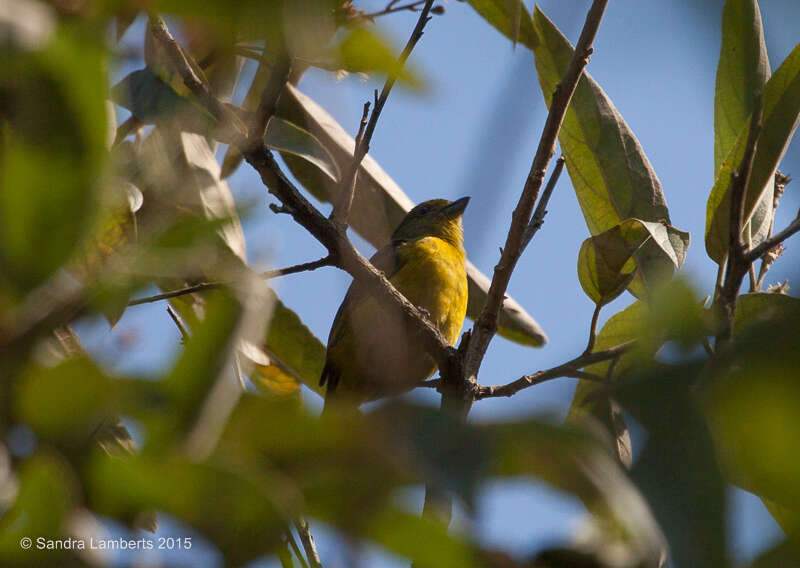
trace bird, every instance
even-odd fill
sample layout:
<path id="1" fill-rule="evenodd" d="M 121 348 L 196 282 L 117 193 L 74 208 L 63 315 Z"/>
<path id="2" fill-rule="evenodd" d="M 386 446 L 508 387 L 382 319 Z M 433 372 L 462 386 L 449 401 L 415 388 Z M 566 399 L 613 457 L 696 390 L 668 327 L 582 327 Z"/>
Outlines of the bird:
<path id="1" fill-rule="evenodd" d="M 421 341 L 398 307 L 388 306 L 370 294 L 361 283 L 353 281 L 334 319 L 328 339 L 326 359 L 319 385 L 326 387 L 325 413 L 333 406 L 356 408 L 362 403 L 409 391 L 431 376 L 436 369 L 436 362 L 425 350 Z M 434 199 L 421 203 L 409 211 L 391 235 L 390 242 L 378 250 L 370 260 L 408 300 L 426 314 L 452 346 L 457 341 L 466 313 L 468 295 L 462 217 L 470 197 L 464 197 L 452 202 L 445 199 Z"/>

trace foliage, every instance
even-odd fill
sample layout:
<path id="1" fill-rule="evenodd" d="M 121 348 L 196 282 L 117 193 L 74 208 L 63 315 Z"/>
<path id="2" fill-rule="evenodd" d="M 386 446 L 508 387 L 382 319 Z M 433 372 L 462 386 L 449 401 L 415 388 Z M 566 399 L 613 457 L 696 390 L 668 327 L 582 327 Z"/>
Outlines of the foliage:
<path id="1" fill-rule="evenodd" d="M 286 566 L 316 565 L 295 541 L 305 539 L 301 519 L 325 523 L 347 542 L 368 542 L 423 566 L 449 567 L 590 565 L 628 567 L 659 566 L 667 555 L 676 567 L 731 566 L 725 514 L 728 483 L 760 496 L 788 536 L 753 566 L 794 566 L 800 519 L 800 468 L 794 456 L 800 416 L 798 383 L 800 299 L 754 287 L 726 312 L 720 289 L 707 307 L 684 279 L 672 277 L 685 261 L 690 235 L 672 226 L 664 192 L 644 149 L 609 97 L 587 72 L 581 76 L 559 132 L 559 143 L 589 234 L 576 255 L 579 282 L 598 310 L 628 290 L 637 300 L 610 317 L 598 333 L 594 319 L 588 351 L 561 375 L 581 378 L 564 424 L 540 417 L 474 424 L 439 410 L 395 401 L 365 415 L 313 416 L 302 397 L 316 397 L 326 347 L 247 264 L 240 211 L 226 180 L 248 154 L 236 125 L 256 122 L 275 69 L 292 61 L 257 142 L 278 153 L 305 195 L 336 205 L 346 192 L 341 179 L 353 160 L 355 141 L 322 107 L 294 86 L 306 68 L 392 75 L 413 88 L 425 88 L 417 65 L 399 67 L 396 47 L 374 29 L 372 18 L 345 0 L 150 2 L 148 9 L 168 15 L 187 65 L 232 117 L 233 127 L 185 81 L 162 40 L 149 27 L 141 49 L 145 66 L 110 86 L 108 69 L 117 64 L 110 26 L 121 37 L 142 6 L 135 2 L 42 4 L 34 0 L 16 0 L 0 16 L 0 565 L 97 565 L 85 550 L 21 549 L 20 538 L 86 539 L 86 516 L 140 528 L 154 514 L 171 516 L 196 530 L 233 565 L 271 556 Z M 733 190 L 754 122 L 763 122 L 743 196 L 742 244 L 750 248 L 772 237 L 777 170 L 800 117 L 800 44 L 771 75 L 757 0 L 727 0 L 722 16 L 722 40 L 715 94 L 715 181 L 708 196 L 705 240 L 707 255 L 723 269 L 731 250 Z M 468 531 L 450 531 L 440 518 L 413 515 L 398 505 L 397 494 L 411 485 L 426 485 L 457 497 L 472 515 L 479 491 L 490 481 L 533 478 L 581 500 L 588 513 L 584 538 L 523 560 L 480 547 Z M 185 344 L 178 359 L 156 377 L 127 376 L 110 371 L 84 351 L 71 323 L 101 314 L 114 325 L 136 295 L 152 284 L 170 293 L 169 302 Z M 537 6 L 531 15 L 520 0 L 469 0 L 472 9 L 520 48 L 533 51 L 542 96 L 550 109 L 574 54 L 571 43 Z M 349 226 L 374 246 L 382 244 L 413 202 L 369 155 L 359 168 Z M 547 336 L 523 307 L 507 296 L 499 320 L 499 334 L 524 345 L 541 347 Z M 469 317 L 477 318 L 488 298 L 489 279 L 469 264 Z M 243 57 L 259 61 L 241 107 L 228 102 L 238 83 Z M 627 424 L 633 418 L 648 434 L 634 453 Z M 780 253 L 774 247 L 760 262 L 764 272 Z M 219 143 L 229 144 L 221 166 L 215 155 Z M 112 101 L 131 113 L 119 122 Z M 583 360 L 609 349 L 610 357 Z M 733 338 L 722 334 L 727 317 Z"/>

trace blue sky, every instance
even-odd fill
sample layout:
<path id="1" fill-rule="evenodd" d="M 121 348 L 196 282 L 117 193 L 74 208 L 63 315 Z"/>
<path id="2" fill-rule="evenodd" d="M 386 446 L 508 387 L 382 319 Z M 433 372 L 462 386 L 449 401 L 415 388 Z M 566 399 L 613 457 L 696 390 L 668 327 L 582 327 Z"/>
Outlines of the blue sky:
<path id="1" fill-rule="evenodd" d="M 464 3 L 451 1 L 444 16 L 433 18 L 409 61 L 426 78 L 428 89 L 420 94 L 397 88 L 390 97 L 372 141 L 371 154 L 415 202 L 437 197 L 473 196 L 464 218 L 467 254 L 487 275 L 498 259 L 512 211 L 527 175 L 546 114 L 530 51 L 513 46 Z M 615 0 L 609 3 L 588 69 L 610 97 L 640 141 L 662 183 L 673 225 L 692 234 L 692 243 L 682 272 L 703 296 L 712 292 L 716 267 L 706 255 L 703 244 L 706 198 L 713 182 L 713 96 L 720 37 L 721 0 L 643 2 L 639 0 Z M 562 362 L 581 352 L 585 344 L 593 305 L 582 292 L 576 274 L 577 251 L 588 233 L 568 177 L 565 173 L 556 188 L 544 226 L 525 253 L 508 290 L 542 324 L 551 342 L 542 349 L 524 348 L 497 337 L 490 347 L 479 378 L 485 384 L 501 383 Z M 569 536 L 581 515 L 581 506 L 534 483 L 492 484 L 483 494 L 473 528 L 482 541 L 522 554 Z M 131 308 L 110 335 L 100 320 L 80 326 L 87 345 L 116 370 L 152 373 L 171 361 L 178 348 L 178 336 L 161 304 Z M 325 249 L 284 215 L 273 215 L 266 207 L 270 200 L 256 175 L 245 165 L 229 181 L 239 203 L 257 203 L 245 225 L 250 263 L 257 269 L 295 264 L 323 256 Z M 345 273 L 330 268 L 272 281 L 281 299 L 298 313 L 317 336 L 324 340 L 350 279 Z M 543 413 L 558 418 L 565 414 L 576 383 L 562 378 L 524 391 L 511 399 L 484 400 L 473 406 L 472 419 L 489 420 Z M 330 73 L 311 70 L 299 87 L 322 105 L 346 128 L 355 132 L 363 105 L 381 81 L 349 78 L 337 83 Z M 780 536 L 779 530 L 756 498 L 733 490 L 731 522 L 735 558 L 748 558 Z M 770 62 L 775 69 L 796 43 L 800 4 L 791 0 L 762 0 L 761 5 Z M 590 3 L 586 0 L 543 0 L 538 5 L 574 43 Z M 380 19 L 377 26 L 400 48 L 414 24 L 417 15 L 403 13 Z M 788 250 L 770 272 L 768 283 L 790 278 L 800 257 L 791 241 Z M 789 223 L 800 206 L 800 194 L 790 185 L 775 218 L 778 229 Z M 346 566 L 332 539 L 320 528 L 318 539 L 326 567 Z M 800 143 L 790 146 L 781 171 L 800 173 Z M 364 566 L 404 566 L 404 562 L 365 551 Z M 602 310 L 601 322 L 633 300 L 626 294 Z M 406 500 L 411 508 L 421 507 L 421 491 L 410 490 Z M 435 393 L 425 392 L 411 395 L 436 404 Z M 385 5 L 385 1 L 355 3 L 366 10 Z M 166 523 L 164 529 L 182 537 L 184 529 Z M 363 253 L 371 254 L 372 248 L 354 236 Z M 208 553 L 203 559 L 212 566 L 220 559 Z M 318 408 L 318 398 L 308 393 L 308 403 Z M 141 42 L 135 28 L 126 39 Z"/>

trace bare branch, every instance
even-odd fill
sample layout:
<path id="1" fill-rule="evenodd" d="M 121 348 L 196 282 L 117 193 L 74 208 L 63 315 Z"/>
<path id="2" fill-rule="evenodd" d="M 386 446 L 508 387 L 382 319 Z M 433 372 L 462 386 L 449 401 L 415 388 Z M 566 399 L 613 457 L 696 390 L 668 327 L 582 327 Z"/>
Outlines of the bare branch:
<path id="1" fill-rule="evenodd" d="M 588 365 L 609 360 L 615 360 L 633 347 L 635 342 L 631 341 L 605 350 L 593 353 L 584 353 L 578 357 L 568 362 L 553 368 L 522 377 L 508 384 L 497 386 L 490 386 L 476 385 L 475 396 L 476 400 L 493 397 L 509 397 L 524 389 L 556 378 L 568 377 L 608 384 L 607 379 L 594 374 L 580 371 L 580 369 Z"/>
<path id="2" fill-rule="evenodd" d="M 781 244 L 789 237 L 800 231 L 800 216 L 798 216 L 783 230 L 776 234 L 771 238 L 764 241 L 744 255 L 745 261 L 752 262 L 765 254 L 765 253 Z"/>
<path id="3" fill-rule="evenodd" d="M 597 331 L 597 327 L 599 315 L 602 305 L 598 303 L 595 307 L 590 324 L 590 328 L 589 337 L 585 353 L 591 353 L 593 349 L 595 344 Z"/>
<path id="4" fill-rule="evenodd" d="M 722 287 L 716 299 L 717 308 L 721 312 L 722 326 L 716 338 L 717 346 L 729 340 L 732 333 L 737 295 L 743 279 L 753 261 L 761 255 L 755 255 L 751 261 L 745 253 L 741 235 L 744 223 L 745 194 L 762 128 L 763 98 L 761 92 L 755 97 L 751 123 L 744 155 L 738 169 L 731 173 L 730 202 L 729 243 L 728 255 Z"/>
<path id="5" fill-rule="evenodd" d="M 526 248 L 533 237 L 543 224 L 547 211 L 547 207 L 551 196 L 564 167 L 565 159 L 562 154 L 558 159 L 540 200 L 534 213 L 530 223 L 526 229 L 523 239 L 522 246 L 522 251 Z"/>
<path id="6" fill-rule="evenodd" d="M 173 37 L 163 19 L 155 14 L 149 14 L 149 21 L 150 30 L 154 38 L 162 45 L 174 68 L 180 75 L 185 85 L 222 125 L 234 128 L 236 135 L 244 137 L 246 135 L 244 126 L 235 114 L 219 101 L 212 93 L 208 87 L 195 71 L 196 66 L 191 65 L 190 57 Z"/>
<path id="7" fill-rule="evenodd" d="M 485 306 L 473 327 L 474 332 L 466 355 L 465 365 L 466 379 L 475 383 L 480 365 L 489 343 L 497 330 L 499 314 L 510 279 L 523 248 L 522 244 L 550 159 L 554 153 L 556 140 L 568 106 L 592 51 L 592 45 L 608 0 L 594 0 L 588 14 L 582 31 L 567 69 L 553 96 L 547 119 L 533 162 L 520 198 L 512 216 L 512 220 L 500 260 L 496 266 Z"/>
<path id="8" fill-rule="evenodd" d="M 340 200 L 334 207 L 331 217 L 333 221 L 341 223 L 346 226 L 348 223 L 349 216 L 355 193 L 358 175 L 358 168 L 357 166 L 349 186 L 340 188 L 343 190 L 340 194 Z M 365 129 L 368 123 L 368 116 L 371 103 L 368 100 L 364 105 L 358 133 L 355 140 L 355 149 L 359 148 L 363 140 Z M 343 179 L 342 182 L 347 181 Z"/>
<path id="9" fill-rule="evenodd" d="M 307 522 L 301 517 L 294 522 L 300 539 L 305 551 L 308 562 L 309 568 L 322 568 L 321 560 L 317 551 L 315 543 Z"/>
<path id="10" fill-rule="evenodd" d="M 285 52 L 281 51 L 276 57 L 266 85 L 261 94 L 260 100 L 255 114 L 255 118 L 253 126 L 249 133 L 250 138 L 257 138 L 263 140 L 269 120 L 275 113 L 277 102 L 291 72 L 291 61 L 289 57 Z M 260 61 L 262 65 L 266 65 L 265 56 L 263 53 Z"/>
<path id="11" fill-rule="evenodd" d="M 189 335 L 188 331 L 183 322 L 181 318 L 171 305 L 167 305 L 167 312 L 175 324 L 179 331 L 181 335 L 182 343 L 186 343 L 189 339 Z"/>
<path id="12" fill-rule="evenodd" d="M 358 170 L 363 159 L 369 151 L 370 143 L 379 118 L 393 86 L 402 71 L 403 67 L 411 52 L 423 34 L 424 27 L 430 18 L 429 14 L 434 0 L 426 0 L 414 29 L 398 59 L 395 69 L 388 76 L 381 91 L 380 96 L 376 97 L 374 108 L 359 143 L 355 147 L 352 161 L 345 175 L 341 181 L 341 194 L 348 195 L 350 188 L 354 188 Z M 342 212 L 335 209 L 332 215 L 332 219 L 346 224 L 347 217 Z M 343 200 L 350 203 L 342 203 L 340 209 L 348 209 L 352 200 L 352 195 Z"/>
<path id="13" fill-rule="evenodd" d="M 397 6 L 397 0 L 394 0 L 389 2 L 383 10 L 365 14 L 361 17 L 372 19 L 386 15 L 402 11 L 419 11 L 421 6 L 425 3 L 425 0 L 416 0 L 403 5 Z"/>
<path id="14" fill-rule="evenodd" d="M 168 299 L 198 292 L 215 289 L 227 285 L 232 284 L 232 282 L 206 282 L 159 294 L 130 301 L 127 306 L 134 306 Z M 259 275 L 265 279 L 270 279 L 286 275 L 307 271 L 312 271 L 321 267 L 333 265 L 333 260 L 329 255 L 318 260 L 291 266 L 284 268 L 265 271 Z"/>

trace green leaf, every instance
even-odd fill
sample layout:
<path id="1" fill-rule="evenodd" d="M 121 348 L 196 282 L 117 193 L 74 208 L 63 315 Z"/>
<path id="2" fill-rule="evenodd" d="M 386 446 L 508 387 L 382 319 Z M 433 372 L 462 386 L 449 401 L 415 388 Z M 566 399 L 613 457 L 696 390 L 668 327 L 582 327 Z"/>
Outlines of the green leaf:
<path id="1" fill-rule="evenodd" d="M 69 441 L 82 445 L 89 439 L 90 432 L 102 421 L 110 415 L 111 387 L 109 378 L 87 357 L 73 357 L 54 367 L 35 367 L 30 369 L 21 380 L 17 393 L 16 407 L 21 421 L 27 424 L 35 431 L 46 438 Z"/>
<path id="2" fill-rule="evenodd" d="M 413 202 L 371 156 L 367 154 L 359 172 L 354 200 L 349 219 L 351 227 L 374 246 L 379 247 L 388 242 L 393 230 L 413 206 Z M 338 164 L 349 164 L 352 160 L 354 139 L 322 108 L 292 85 L 287 85 L 278 103 L 278 114 L 290 122 L 304 127 L 315 136 L 331 153 Z M 500 317 L 499 333 L 509 339 L 525 345 L 540 346 L 546 341 L 546 336 L 536 321 L 512 297 L 506 297 Z M 316 167 L 310 167 L 306 162 L 284 152 L 282 157 L 300 183 L 318 199 L 333 204 L 338 198 L 339 184 L 334 183 Z M 469 292 L 467 315 L 472 318 L 477 317 L 485 302 L 490 280 L 467 260 Z"/>
<path id="3" fill-rule="evenodd" d="M 633 279 L 636 266 L 632 258 L 633 254 L 650 238 L 650 234 L 642 223 L 632 218 L 602 233 L 584 240 L 578 254 L 578 275 L 582 288 L 592 301 L 601 306 L 611 301 L 621 294 Z"/>
<path id="4" fill-rule="evenodd" d="M 61 30 L 41 50 L 18 53 L 11 52 L 0 60 L 0 95 L 3 99 L 4 127 L 0 127 L 0 264 L 3 268 L 0 278 L 0 296 L 6 290 L 16 296 L 26 293 L 54 273 L 73 253 L 86 231 L 93 227 L 99 203 L 98 182 L 106 157 L 105 143 L 107 128 L 105 99 L 107 90 L 104 53 L 95 45 Z"/>
<path id="5" fill-rule="evenodd" d="M 615 441 L 617 455 L 622 464 L 630 465 L 632 455 L 630 436 L 620 409 L 615 401 L 610 397 L 606 386 L 590 381 L 579 381 L 577 386 L 565 420 L 567 424 L 575 424 L 584 423 L 588 416 L 602 424 Z M 594 350 L 598 351 L 610 348 L 639 338 L 649 315 L 649 305 L 642 301 L 636 301 L 608 319 L 597 335 Z M 629 353 L 620 357 L 615 367 L 614 376 L 617 376 L 631 366 L 636 357 L 635 353 Z M 605 377 L 611 364 L 610 360 L 588 366 L 585 371 Z"/>
<path id="6" fill-rule="evenodd" d="M 431 519 L 391 508 L 388 508 L 371 516 L 367 531 L 368 537 L 391 552 L 412 560 L 414 565 L 441 568 L 477 568 L 484 565 L 478 562 L 475 552 L 468 539 L 450 534 L 445 526 Z M 425 535 L 424 539 L 419 537 Z"/>
<path id="7" fill-rule="evenodd" d="M 386 39 L 372 29 L 364 27 L 357 27 L 348 32 L 343 39 L 331 49 L 332 61 L 326 63 L 329 68 L 337 68 L 352 72 L 377 72 L 392 74 L 396 72 L 398 65 L 398 61 L 393 49 L 389 47 Z M 400 71 L 398 80 L 415 89 L 420 89 L 424 85 L 418 74 L 406 63 Z"/>
<path id="8" fill-rule="evenodd" d="M 296 313 L 287 307 L 272 293 L 274 300 L 274 309 L 263 348 L 270 359 L 269 364 L 256 364 L 251 378 L 257 386 L 265 388 L 273 394 L 290 394 L 296 392 L 301 382 L 322 396 L 323 390 L 319 386 L 319 379 L 326 359 L 326 347 L 305 325 Z"/>
<path id="9" fill-rule="evenodd" d="M 767 293 L 750 293 L 740 295 L 737 299 L 734 324 L 734 335 L 740 335 L 753 325 L 764 324 L 781 317 L 792 318 L 800 322 L 800 299 L 785 294 Z"/>
<path id="10" fill-rule="evenodd" d="M 722 42 L 716 77 L 714 133 L 715 137 L 714 171 L 716 175 L 739 135 L 753 110 L 755 98 L 769 78 L 770 68 L 763 33 L 760 11 L 756 0 L 728 0 L 724 6 L 722 18 Z"/>
<path id="11" fill-rule="evenodd" d="M 24 537 L 34 538 L 41 537 L 52 539 L 64 538 L 63 524 L 76 505 L 79 497 L 79 489 L 75 475 L 69 464 L 57 455 L 40 451 L 30 459 L 20 465 L 18 472 L 19 486 L 14 503 L 3 515 L 4 530 L 0 532 L 0 562 L 7 566 L 41 566 L 68 565 L 69 553 L 38 548 L 35 544 L 29 549 L 23 549 L 20 545 L 20 540 Z"/>
<path id="12" fill-rule="evenodd" d="M 638 271 L 629 289 L 638 296 L 645 294 L 672 271 L 670 264 L 681 267 L 689 241 L 689 235 L 670 226 L 669 214 L 660 183 L 637 139 L 607 96 L 589 74 L 585 72 L 579 81 L 559 134 L 559 141 L 566 160 L 566 165 L 589 231 L 595 236 L 630 218 L 667 225 L 667 238 L 660 243 L 654 239 L 644 245 L 635 255 Z M 541 90 L 549 108 L 556 87 L 567 69 L 574 50 L 570 43 L 537 6 L 534 11 L 534 26 L 539 40 L 533 47 Z"/>
<path id="13" fill-rule="evenodd" d="M 726 566 L 725 527 L 725 488 L 706 419 L 698 407 L 696 393 L 705 363 L 692 363 L 683 365 L 658 365 L 628 375 L 624 384 L 615 391 L 616 399 L 648 431 L 646 441 L 631 472 L 631 477 L 644 494 L 669 543 L 671 561 L 676 566 Z"/>
<path id="14" fill-rule="evenodd" d="M 787 539 L 772 547 L 758 556 L 749 566 L 749 568 L 782 568 L 800 565 L 800 549 L 797 542 Z"/>
<path id="15" fill-rule="evenodd" d="M 530 14 L 521 0 L 468 0 L 469 4 L 491 25 L 516 44 L 518 42 L 531 49 L 535 48 L 538 42 Z"/>
<path id="16" fill-rule="evenodd" d="M 124 460 L 113 459 L 99 452 L 87 470 L 88 488 L 93 510 L 120 519 L 133 519 L 141 510 L 159 510 L 171 515 L 194 527 L 217 546 L 230 565 L 242 565 L 268 551 L 279 542 L 286 522 L 281 510 L 280 486 L 273 479 L 250 471 L 241 471 L 239 464 L 227 463 L 223 465 L 192 462 L 176 453 L 134 456 Z"/>
<path id="17" fill-rule="evenodd" d="M 622 535 L 635 559 L 630 565 L 655 565 L 663 547 L 661 533 L 642 496 L 629 479 L 615 456 L 615 450 L 603 440 L 581 428 L 571 426 L 558 426 L 535 420 L 482 425 L 478 432 L 487 436 L 492 459 L 489 465 L 489 474 L 503 476 L 533 476 L 581 500 L 600 523 L 613 525 L 618 538 Z"/>
<path id="18" fill-rule="evenodd" d="M 284 119 L 274 116 L 269 121 L 264 141 L 267 146 L 282 153 L 288 153 L 300 157 L 314 165 L 327 175 L 334 182 L 338 182 L 340 174 L 339 168 L 331 154 L 319 141 L 316 137 L 304 129 Z"/>
<path id="19" fill-rule="evenodd" d="M 233 349 L 237 340 L 236 332 L 242 313 L 242 305 L 229 290 L 221 289 L 211 292 L 208 296 L 205 318 L 187 342 L 185 350 L 175 365 L 162 382 L 163 389 L 172 401 L 173 413 L 179 421 L 186 422 L 195 414 L 225 365 L 232 363 Z"/>
<path id="20" fill-rule="evenodd" d="M 800 44 L 794 49 L 766 83 L 763 90 L 762 126 L 744 199 L 744 221 L 749 222 L 759 202 L 765 193 L 771 194 L 773 190 L 773 176 L 788 146 L 800 117 Z M 728 249 L 730 214 L 730 188 L 731 174 L 739 167 L 745 152 L 751 121 L 747 120 L 740 130 L 735 142 L 721 164 L 707 203 L 705 244 L 708 256 L 718 264 L 722 264 L 727 257 Z"/>

